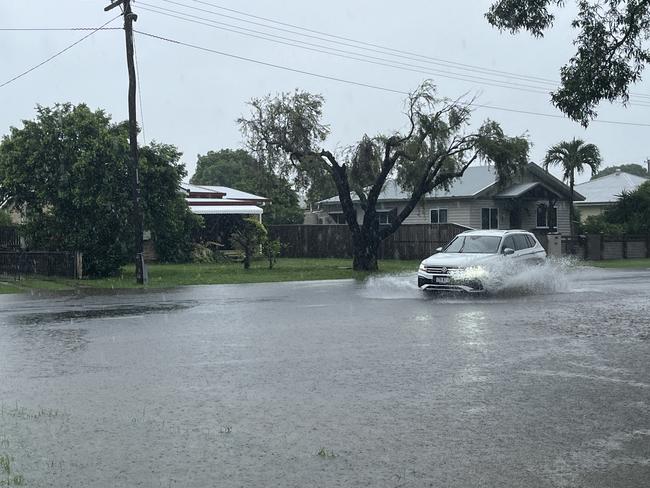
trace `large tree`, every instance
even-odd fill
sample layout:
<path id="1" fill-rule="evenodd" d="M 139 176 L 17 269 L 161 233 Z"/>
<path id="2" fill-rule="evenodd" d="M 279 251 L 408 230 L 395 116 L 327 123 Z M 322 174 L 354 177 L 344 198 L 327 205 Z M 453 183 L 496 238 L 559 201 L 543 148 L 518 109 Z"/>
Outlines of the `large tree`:
<path id="1" fill-rule="evenodd" d="M 411 94 L 406 101 L 407 129 L 387 135 L 366 136 L 339 155 L 323 147 L 330 130 L 322 121 L 323 97 L 300 91 L 254 99 L 250 102 L 251 114 L 238 120 L 250 148 L 268 167 L 287 174 L 293 173 L 298 181 L 309 181 L 315 172 L 329 174 L 335 184 L 346 221 L 352 235 L 353 251 L 353 269 L 358 270 L 377 270 L 377 250 L 381 241 L 396 231 L 426 194 L 437 188 L 446 188 L 475 161 L 480 159 L 494 163 L 499 176 L 503 180 L 510 178 L 527 163 L 528 143 L 525 137 L 507 137 L 496 122 L 487 120 L 478 130 L 469 130 L 470 104 L 462 100 L 451 101 L 437 98 L 434 85 L 427 81 Z M 390 224 L 380 227 L 377 211 L 378 198 L 387 180 L 394 176 L 404 190 L 410 193 L 409 199 Z M 363 214 L 359 223 L 353 200 L 353 191 L 359 199 Z"/>
<path id="2" fill-rule="evenodd" d="M 561 85 L 552 95 L 552 102 L 565 114 L 585 126 L 597 115 L 596 107 L 601 100 L 628 102 L 630 85 L 640 80 L 643 70 L 650 60 L 650 50 L 647 43 L 650 33 L 650 0 L 575 0 L 578 10 L 572 26 L 579 31 L 575 43 L 577 51 L 560 71 Z M 486 15 L 489 22 L 500 29 L 515 33 L 521 30 L 527 30 L 540 38 L 553 23 L 555 18 L 553 10 L 569 3 L 565 0 L 497 0 Z"/>
<path id="3" fill-rule="evenodd" d="M 191 183 L 199 185 L 215 185 L 232 187 L 244 191 L 266 197 L 271 199 L 271 203 L 265 208 L 264 219 L 267 224 L 292 224 L 303 223 L 303 212 L 300 207 L 298 197 L 285 177 L 276 175 L 247 152 L 241 149 L 237 150 L 224 149 L 217 151 L 210 151 L 205 155 L 198 155 L 196 172 L 191 179 Z"/>
<path id="4" fill-rule="evenodd" d="M 613 166 L 609 166 L 599 171 L 592 175 L 591 180 L 595 179 L 615 173 L 619 170 L 626 173 L 647 178 L 650 177 L 650 174 L 647 169 L 640 165 L 635 163 L 630 163 L 628 164 L 624 164 Z"/>
<path id="5" fill-rule="evenodd" d="M 574 208 L 573 203 L 575 180 L 575 174 L 581 174 L 588 168 L 591 170 L 592 174 L 596 172 L 601 164 L 601 157 L 598 147 L 593 144 L 589 144 L 579 139 L 572 139 L 574 140 L 561 142 L 551 147 L 547 152 L 544 162 L 545 169 L 552 165 L 560 166 L 563 172 L 563 179 L 569 183 L 570 191 L 570 209 L 569 213 L 571 234 L 573 235 L 574 231 Z"/>
<path id="6" fill-rule="evenodd" d="M 28 241 L 31 248 L 62 251 L 81 251 L 84 255 L 84 272 L 94 276 L 115 273 L 132 255 L 133 238 L 132 209 L 128 161 L 129 155 L 127 123 L 113 123 L 108 115 L 101 110 L 92 111 L 85 105 L 60 104 L 51 108 L 38 106 L 36 120 L 24 120 L 22 129 L 13 127 L 0 145 L 0 186 L 24 214 Z M 141 149 L 142 194 L 146 226 L 156 238 L 163 260 L 180 260 L 189 254 L 188 242 L 196 222 L 177 189 L 185 170 L 178 162 L 180 155 L 171 145 L 152 144 Z"/>

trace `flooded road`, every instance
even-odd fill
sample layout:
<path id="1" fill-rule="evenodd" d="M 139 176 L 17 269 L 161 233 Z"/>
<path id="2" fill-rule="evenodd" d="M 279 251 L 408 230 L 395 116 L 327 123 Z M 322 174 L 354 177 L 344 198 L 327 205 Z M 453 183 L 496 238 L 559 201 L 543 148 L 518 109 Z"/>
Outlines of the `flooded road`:
<path id="1" fill-rule="evenodd" d="M 359 486 L 378 487 L 643 487 L 650 477 L 650 272 L 559 268 L 543 271 L 543 276 L 515 277 L 496 294 L 484 297 L 431 296 L 415 288 L 415 275 L 379 277 L 363 283 L 347 281 L 189 287 L 170 291 L 0 296 L 0 455 L 11 455 L 13 472 L 23 475 L 27 486 L 44 487 L 259 487 Z"/>

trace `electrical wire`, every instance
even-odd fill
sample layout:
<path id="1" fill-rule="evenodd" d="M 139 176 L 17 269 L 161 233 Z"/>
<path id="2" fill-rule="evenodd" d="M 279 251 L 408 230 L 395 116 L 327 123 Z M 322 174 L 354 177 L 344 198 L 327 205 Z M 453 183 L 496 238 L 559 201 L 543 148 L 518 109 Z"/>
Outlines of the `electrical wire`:
<path id="1" fill-rule="evenodd" d="M 456 80 L 474 83 L 478 82 L 497 87 L 547 95 L 550 91 L 545 91 L 540 87 L 516 83 L 509 83 L 505 81 L 446 71 L 434 70 L 428 67 L 404 63 L 388 59 L 320 45 L 265 33 L 203 18 L 167 9 L 158 10 L 145 7 L 141 5 L 150 5 L 140 1 L 138 9 L 217 29 L 263 40 L 307 50 L 376 65 L 433 76 L 438 76 Z M 174 14 L 179 14 L 194 18 L 186 18 Z M 285 43 L 283 40 L 294 41 Z"/>
<path id="2" fill-rule="evenodd" d="M 38 64 L 19 74 L 1 84 L 0 83 L 0 88 L 5 86 L 28 74 L 54 59 L 72 48 L 97 32 L 101 30 L 106 26 L 122 16 L 118 15 L 99 27 L 94 29 L 93 31 L 51 56 Z"/>
<path id="3" fill-rule="evenodd" d="M 455 80 L 532 93 L 548 96 L 550 92 L 541 87 L 486 78 L 463 73 L 436 70 L 423 66 L 404 63 L 384 58 L 334 48 L 266 33 L 204 18 L 186 13 L 154 6 L 145 2 L 137 2 L 140 9 L 176 19 L 242 35 L 298 48 L 362 62 L 426 75 L 446 78 Z M 627 102 L 627 105 L 636 106 L 650 107 L 650 101 L 639 101 Z M 283 40 L 291 41 L 293 42 L 284 42 Z M 156 9 L 146 8 L 155 7 Z"/>
<path id="4" fill-rule="evenodd" d="M 94 27 L 62 27 L 60 28 L 0 28 L 0 31 L 10 31 L 8 32 L 17 31 L 19 32 L 24 31 L 82 31 L 96 31 L 100 30 L 104 31 L 123 30 L 123 27 L 102 27 L 98 28 Z"/>
<path id="5" fill-rule="evenodd" d="M 311 30 L 292 25 L 292 27 L 310 32 L 315 32 L 330 37 L 330 39 L 282 28 L 240 18 L 193 6 L 172 0 L 159 0 L 168 3 L 194 10 L 266 28 L 327 42 L 386 55 L 399 57 L 405 59 L 450 67 L 487 74 L 496 74 L 510 78 L 518 78 L 527 81 L 532 81 L 545 84 L 556 84 L 551 80 L 517 74 L 518 73 L 507 72 L 458 63 L 437 58 L 396 50 L 382 46 Z M 205 2 L 197 2 L 203 4 L 212 6 L 217 8 L 221 7 Z M 351 42 L 343 42 L 334 39 L 343 39 Z M 268 19 L 264 19 L 270 22 L 284 24 Z M 143 2 L 138 2 L 139 5 L 143 5 Z M 362 45 L 350 44 L 352 42 Z M 374 48 L 364 47 L 364 46 L 371 46 Z"/>
<path id="6" fill-rule="evenodd" d="M 147 37 L 170 43 L 243 61 L 292 72 L 319 78 L 382 91 L 404 95 L 410 95 L 406 91 L 340 78 L 267 62 L 205 47 L 150 33 L 133 29 L 137 33 Z M 473 102 L 467 102 L 466 105 L 474 107 L 495 110 L 566 120 L 571 121 L 570 119 L 562 115 L 537 112 L 490 105 L 480 104 Z M 642 127 L 650 127 L 650 124 L 599 119 L 596 119 L 592 122 L 618 125 Z"/>
<path id="7" fill-rule="evenodd" d="M 551 85 L 557 89 L 558 81 L 548 78 L 511 72 L 464 63 L 452 61 L 404 50 L 397 49 L 325 32 L 307 28 L 296 24 L 292 24 L 226 7 L 210 2 L 199 0 L 186 0 L 243 16 L 253 18 L 274 24 L 292 28 L 332 38 L 355 43 L 361 45 L 388 51 L 382 54 L 413 56 L 420 58 L 416 60 L 440 64 L 476 72 L 500 75 L 509 78 L 516 78 L 526 81 Z M 330 39 L 325 39 L 297 32 L 243 19 L 196 7 L 173 0 L 161 0 L 161 1 L 212 14 L 276 30 L 280 30 L 307 37 L 312 37 L 329 42 L 338 42 Z M 650 94 L 632 93 L 632 96 L 650 99 Z"/>

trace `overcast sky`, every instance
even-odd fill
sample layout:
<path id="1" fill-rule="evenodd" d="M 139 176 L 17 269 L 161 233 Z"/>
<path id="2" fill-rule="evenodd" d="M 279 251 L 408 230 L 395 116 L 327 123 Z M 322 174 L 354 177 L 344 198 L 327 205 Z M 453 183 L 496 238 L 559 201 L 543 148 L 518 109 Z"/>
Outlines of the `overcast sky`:
<path id="1" fill-rule="evenodd" d="M 434 79 L 442 96 L 455 97 L 467 92 L 480 94 L 478 103 L 496 107 L 558 115 L 547 94 L 528 91 L 533 86 L 546 91 L 548 86 L 479 69 L 484 68 L 539 78 L 558 79 L 558 69 L 573 53 L 572 9 L 560 10 L 554 29 L 541 41 L 526 34 L 502 34 L 488 25 L 483 16 L 491 2 L 487 0 L 330 1 L 326 2 L 285 1 L 169 0 L 134 0 L 134 10 L 139 16 L 135 29 L 218 51 L 317 74 L 407 92 L 426 78 Z M 235 120 L 247 111 L 246 102 L 252 97 L 300 88 L 325 96 L 325 121 L 331 125 L 330 148 L 349 145 L 365 134 L 386 133 L 404 127 L 403 105 L 404 95 L 283 70 L 137 35 L 136 39 L 142 103 L 140 119 L 147 142 L 153 140 L 174 144 L 183 152 L 189 176 L 193 175 L 197 155 L 212 150 L 242 147 L 242 139 Z M 123 31 L 100 31 L 47 64 L 0 89 L 0 135 L 35 115 L 34 106 L 59 102 L 86 103 L 93 108 L 103 108 L 117 120 L 127 119 L 127 79 Z M 497 119 L 512 136 L 527 132 L 533 145 L 530 159 L 539 163 L 549 145 L 576 137 L 599 145 L 606 165 L 643 161 L 650 156 L 650 127 L 594 123 L 587 129 L 565 119 L 522 114 L 489 108 L 477 108 L 473 118 L 476 126 L 486 118 Z M 106 13 L 103 8 L 110 0 L 0 0 L 0 28 L 97 27 L 119 14 L 119 9 Z M 0 84 L 39 63 L 88 33 L 78 31 L 16 32 L 0 31 L 2 48 Z M 634 98 L 647 106 L 601 105 L 600 120 L 650 124 L 650 98 Z M 275 40 L 329 51 L 386 64 L 402 63 L 399 69 L 312 51 L 224 30 L 243 29 L 247 34 L 273 36 Z M 224 7 L 323 33 L 318 34 L 217 8 Z M 381 48 L 356 44 L 339 37 L 353 39 L 403 52 L 392 56 Z M 644 81 L 631 89 L 634 94 L 650 95 L 650 84 Z M 168 16 L 181 13 L 207 25 L 192 23 Z M 472 71 L 439 60 L 470 65 Z M 151 12 L 152 6 L 167 10 L 167 15 Z M 108 26 L 120 27 L 121 18 Z M 298 36 L 296 31 L 313 37 Z"/>

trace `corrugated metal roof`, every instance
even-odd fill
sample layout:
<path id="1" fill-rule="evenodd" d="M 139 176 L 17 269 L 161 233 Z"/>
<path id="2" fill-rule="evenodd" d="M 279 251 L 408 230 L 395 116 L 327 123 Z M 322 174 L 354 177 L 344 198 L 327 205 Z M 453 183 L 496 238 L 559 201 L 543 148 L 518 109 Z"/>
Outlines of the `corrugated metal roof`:
<path id="1" fill-rule="evenodd" d="M 583 204 L 607 203 L 616 201 L 623 191 L 629 192 L 634 190 L 643 183 L 649 181 L 648 179 L 621 171 L 586 182 L 575 186 L 575 189 L 585 196 L 585 201 L 581 202 Z"/>
<path id="2" fill-rule="evenodd" d="M 195 185 L 187 183 L 181 183 L 181 186 L 185 191 L 199 193 L 225 193 L 225 198 L 239 200 L 245 200 L 266 201 L 268 198 L 228 187 L 222 186 L 199 185 Z"/>
<path id="3" fill-rule="evenodd" d="M 479 193 L 496 182 L 497 178 L 496 168 L 489 166 L 478 166 L 468 168 L 464 173 L 463 177 L 455 180 L 450 187 L 449 191 L 437 190 L 427 194 L 426 198 L 453 198 L 470 197 Z M 379 196 L 379 200 L 400 200 L 409 199 L 411 194 L 401 189 L 398 183 L 394 180 L 388 180 Z M 338 203 L 340 197 L 336 196 L 325 200 L 318 203 Z M 356 194 L 353 194 L 353 201 L 358 201 Z"/>

